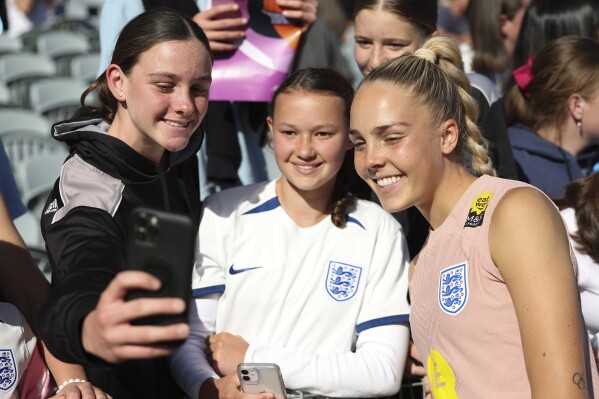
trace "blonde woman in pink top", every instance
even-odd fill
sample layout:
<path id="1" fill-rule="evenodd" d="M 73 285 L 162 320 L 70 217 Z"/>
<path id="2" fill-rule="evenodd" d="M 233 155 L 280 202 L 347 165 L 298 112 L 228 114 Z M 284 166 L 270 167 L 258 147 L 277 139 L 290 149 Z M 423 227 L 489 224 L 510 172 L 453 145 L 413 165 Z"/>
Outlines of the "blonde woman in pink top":
<path id="1" fill-rule="evenodd" d="M 576 285 L 576 270 L 565 227 L 556 207 L 542 192 L 524 183 L 496 178 L 487 150 L 487 145 L 475 124 L 477 107 L 469 92 L 468 80 L 462 71 L 459 49 L 451 39 L 435 36 L 415 52 L 389 61 L 372 71 L 359 86 L 351 110 L 351 138 L 355 146 L 355 166 L 360 175 L 376 193 L 385 209 L 392 213 L 415 205 L 431 225 L 431 231 L 423 249 L 413 262 L 410 289 L 412 308 L 410 323 L 415 344 L 427 369 L 433 398 L 496 398 L 582 398 L 599 397 L 599 376 L 589 348 Z"/>

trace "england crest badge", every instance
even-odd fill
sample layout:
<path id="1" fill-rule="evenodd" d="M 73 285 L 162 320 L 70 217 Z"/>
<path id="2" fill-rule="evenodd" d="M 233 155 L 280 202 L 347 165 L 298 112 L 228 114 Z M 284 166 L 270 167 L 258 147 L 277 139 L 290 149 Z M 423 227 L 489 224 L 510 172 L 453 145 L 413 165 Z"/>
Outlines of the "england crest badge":
<path id="1" fill-rule="evenodd" d="M 446 313 L 451 315 L 455 315 L 462 311 L 467 302 L 468 296 L 467 262 L 465 262 L 460 264 L 448 267 L 440 271 L 440 277 L 438 295 L 439 303 L 442 310 Z"/>
<path id="2" fill-rule="evenodd" d="M 358 266 L 354 266 L 334 261 L 330 261 L 326 278 L 326 290 L 331 297 L 337 301 L 345 301 L 350 299 L 354 296 L 358 289 L 362 270 L 362 268 Z"/>
<path id="3" fill-rule="evenodd" d="M 8 349 L 0 349 L 0 392 L 7 392 L 11 391 L 18 379 L 17 370 L 15 359 L 12 350 Z"/>

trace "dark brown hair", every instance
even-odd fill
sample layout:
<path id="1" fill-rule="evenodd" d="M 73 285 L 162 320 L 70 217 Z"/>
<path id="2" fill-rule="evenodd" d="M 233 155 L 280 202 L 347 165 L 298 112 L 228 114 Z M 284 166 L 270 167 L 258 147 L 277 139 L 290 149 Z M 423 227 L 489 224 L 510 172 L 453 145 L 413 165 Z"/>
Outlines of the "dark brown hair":
<path id="1" fill-rule="evenodd" d="M 599 39 L 599 3 L 595 0 L 534 0 L 528 7 L 523 20 L 515 49 L 512 66 L 514 68 L 520 67 L 526 63 L 529 56 L 534 58 L 548 43 L 558 38 L 570 35 L 583 36 L 595 40 Z M 519 94 L 519 89 L 513 77 L 509 76 L 504 85 L 503 90 L 508 126 L 518 122 L 523 117 L 519 113 L 525 101 Z"/>
<path id="2" fill-rule="evenodd" d="M 592 39 L 580 36 L 565 36 L 551 42 L 538 53 L 534 60 L 532 71 L 533 77 L 527 89 L 531 97 L 527 100 L 522 92 L 518 87 L 505 101 L 512 111 L 512 123 L 521 123 L 535 130 L 547 125 L 560 126 L 568 116 L 567 102 L 570 95 L 577 92 L 585 99 L 591 98 L 599 89 L 599 43 Z"/>
<path id="3" fill-rule="evenodd" d="M 472 46 L 474 51 L 473 66 L 474 70 L 483 74 L 504 72 L 510 69 L 513 57 L 506 52 L 503 42 L 504 39 L 501 30 L 500 16 L 504 15 L 511 21 L 522 7 L 523 8 L 523 0 L 470 0 L 467 12 L 468 21 L 472 40 Z"/>
<path id="4" fill-rule="evenodd" d="M 293 73 L 277 88 L 269 105 L 269 115 L 273 117 L 277 98 L 281 93 L 300 92 L 327 94 L 341 98 L 344 103 L 344 113 L 346 126 L 349 127 L 349 117 L 354 91 L 352 86 L 344 77 L 334 70 L 323 68 L 306 68 Z M 331 206 L 331 218 L 334 225 L 340 228 L 345 227 L 349 214 L 355 210 L 356 204 L 356 199 L 349 191 L 357 176 L 353 163 L 353 151 L 347 151 L 340 169 L 336 177 Z"/>
<path id="5" fill-rule="evenodd" d="M 579 250 L 592 258 L 595 263 L 599 265 L 599 173 L 594 173 L 587 177 L 575 180 L 569 183 L 565 187 L 565 198 L 555 201 L 560 209 L 573 208 L 575 212 L 575 216 L 578 229 L 576 233 L 571 235 Z"/>
<path id="6" fill-rule="evenodd" d="M 205 34 L 198 24 L 186 16 L 176 11 L 165 8 L 154 8 L 139 15 L 127 23 L 119 35 L 112 56 L 111 64 L 117 64 L 127 76 L 133 67 L 138 63 L 142 54 L 158 44 L 169 41 L 182 40 L 198 40 L 207 48 L 211 58 L 209 42 Z M 107 122 L 112 123 L 118 107 L 118 102 L 112 94 L 108 86 L 105 73 L 103 73 L 95 80 L 81 96 L 81 103 L 83 107 L 98 115 Z M 98 108 L 85 105 L 86 97 L 96 90 L 99 104 Z"/>
<path id="7" fill-rule="evenodd" d="M 437 0 L 355 0 L 354 13 L 354 18 L 359 11 L 364 9 L 375 10 L 379 9 L 394 14 L 411 23 L 420 29 L 425 39 L 429 37 L 436 31 L 438 6 L 437 5 Z"/>

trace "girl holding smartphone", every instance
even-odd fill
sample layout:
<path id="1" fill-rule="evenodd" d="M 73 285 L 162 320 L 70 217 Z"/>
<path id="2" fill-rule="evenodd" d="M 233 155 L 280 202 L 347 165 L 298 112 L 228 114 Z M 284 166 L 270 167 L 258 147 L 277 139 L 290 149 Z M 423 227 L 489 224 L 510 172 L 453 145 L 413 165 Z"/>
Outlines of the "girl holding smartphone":
<path id="1" fill-rule="evenodd" d="M 63 361 L 85 364 L 90 380 L 116 398 L 178 398 L 184 396 L 172 379 L 164 357 L 174 350 L 161 342 L 185 339 L 189 331 L 187 324 L 179 323 L 167 326 L 135 326 L 130 323 L 137 318 L 162 314 L 179 314 L 185 311 L 185 302 L 177 298 L 147 298 L 125 301 L 127 291 L 135 289 L 157 291 L 161 281 L 145 272 L 123 271 L 132 266 L 127 247 L 128 220 L 134 208 L 141 206 L 184 214 L 192 218 L 195 231 L 199 220 L 199 186 L 196 154 L 202 142 L 202 132 L 198 128 L 206 112 L 211 81 L 212 58 L 207 37 L 197 24 L 180 13 L 164 9 L 153 9 L 134 18 L 124 27 L 116 43 L 111 63 L 84 94 L 82 104 L 90 91 L 98 94 L 99 106 L 72 119 L 54 124 L 52 138 L 70 145 L 70 153 L 61 170 L 61 174 L 47 200 L 41 223 L 52 271 L 52 290 L 41 315 L 39 327 L 50 351 Z"/>

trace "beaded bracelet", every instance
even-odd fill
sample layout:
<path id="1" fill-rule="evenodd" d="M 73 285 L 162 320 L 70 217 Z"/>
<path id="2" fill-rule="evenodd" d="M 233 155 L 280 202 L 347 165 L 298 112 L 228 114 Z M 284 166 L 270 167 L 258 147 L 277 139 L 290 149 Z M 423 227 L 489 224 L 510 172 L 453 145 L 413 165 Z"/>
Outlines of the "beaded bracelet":
<path id="1" fill-rule="evenodd" d="M 88 382 L 85 380 L 76 378 L 74 379 L 69 379 L 60 384 L 56 393 L 60 393 L 61 390 L 69 384 L 73 383 L 82 382 Z"/>

